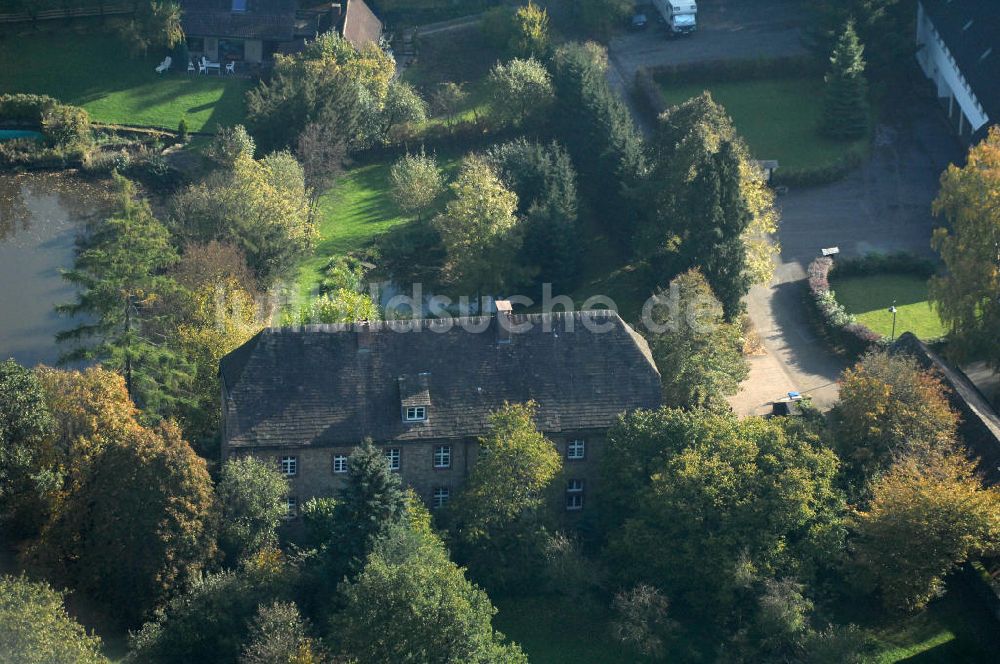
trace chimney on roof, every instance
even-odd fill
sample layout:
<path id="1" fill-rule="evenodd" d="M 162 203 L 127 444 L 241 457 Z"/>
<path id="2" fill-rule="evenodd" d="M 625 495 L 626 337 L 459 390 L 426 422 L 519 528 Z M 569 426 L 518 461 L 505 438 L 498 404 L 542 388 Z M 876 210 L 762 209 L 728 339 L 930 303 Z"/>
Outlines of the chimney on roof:
<path id="1" fill-rule="evenodd" d="M 511 343 L 512 339 L 512 303 L 508 300 L 496 300 L 495 302 L 497 325 L 497 333 L 498 343 Z"/>
<path id="2" fill-rule="evenodd" d="M 370 349 L 373 335 L 370 321 L 363 321 L 355 324 L 356 338 L 357 342 L 358 352 L 370 352 Z"/>

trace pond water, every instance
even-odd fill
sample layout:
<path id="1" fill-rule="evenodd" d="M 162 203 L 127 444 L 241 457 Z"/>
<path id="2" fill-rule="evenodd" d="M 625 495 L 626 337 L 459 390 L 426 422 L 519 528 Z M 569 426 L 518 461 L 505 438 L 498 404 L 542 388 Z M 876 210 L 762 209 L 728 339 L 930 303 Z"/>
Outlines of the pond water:
<path id="1" fill-rule="evenodd" d="M 30 130 L 22 130 L 0 129 L 0 141 L 27 138 L 41 139 L 43 135 L 39 132 Z"/>
<path id="2" fill-rule="evenodd" d="M 72 268 L 76 238 L 86 223 L 104 213 L 109 203 L 107 188 L 81 179 L 73 175 L 56 173 L 0 174 L 0 360 L 11 357 L 28 366 L 40 363 L 53 364 L 61 352 L 54 340 L 55 333 L 71 326 L 71 321 L 54 313 L 54 305 L 73 300 L 75 289 L 61 277 L 61 270 Z"/>

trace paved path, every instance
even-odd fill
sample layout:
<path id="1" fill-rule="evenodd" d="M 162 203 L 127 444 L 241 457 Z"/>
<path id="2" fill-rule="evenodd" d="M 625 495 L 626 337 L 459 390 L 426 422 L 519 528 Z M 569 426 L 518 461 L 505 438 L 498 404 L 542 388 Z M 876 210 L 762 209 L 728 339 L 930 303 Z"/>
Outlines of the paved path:
<path id="1" fill-rule="evenodd" d="M 929 207 L 937 192 L 939 175 L 949 162 L 959 159 L 962 154 L 944 126 L 936 121 L 936 109 L 930 106 L 914 110 L 918 120 L 905 130 L 881 130 L 870 162 L 844 179 L 830 185 L 794 191 L 777 200 L 783 217 L 777 238 L 782 246 L 772 287 L 754 286 L 748 298 L 748 312 L 763 339 L 768 355 L 752 359 L 750 378 L 730 403 L 739 414 L 760 414 L 768 411 L 770 402 L 793 390 L 809 395 L 820 409 L 828 409 L 837 401 L 837 378 L 846 362 L 830 353 L 816 336 L 803 308 L 805 269 L 824 247 L 839 246 L 842 256 L 851 257 L 874 251 L 887 252 L 902 250 L 932 256 L 929 241 L 934 222 Z"/>
<path id="2" fill-rule="evenodd" d="M 822 247 L 839 246 L 843 256 L 899 250 L 930 254 L 929 240 L 933 222 L 929 209 L 938 187 L 938 177 L 949 161 L 960 157 L 956 144 L 937 120 L 937 108 L 911 109 L 910 119 L 900 122 L 909 129 L 881 130 L 870 162 L 836 184 L 793 191 L 777 201 L 783 219 L 777 236 L 782 248 L 771 287 L 755 286 L 748 295 L 748 312 L 768 352 L 751 360 L 751 372 L 740 393 L 729 401 L 740 415 L 769 413 L 771 402 L 794 390 L 810 396 L 818 407 L 828 410 L 838 398 L 837 380 L 846 363 L 818 340 L 804 310 L 805 269 Z M 639 68 L 699 61 L 792 55 L 804 52 L 800 36 L 801 6 L 793 0 L 761 0 L 752 3 L 733 0 L 705 0 L 699 3 L 699 31 L 687 38 L 666 39 L 660 26 L 614 39 L 609 48 L 609 82 L 623 93 L 630 87 Z M 646 133 L 650 129 L 641 114 L 633 113 Z"/>

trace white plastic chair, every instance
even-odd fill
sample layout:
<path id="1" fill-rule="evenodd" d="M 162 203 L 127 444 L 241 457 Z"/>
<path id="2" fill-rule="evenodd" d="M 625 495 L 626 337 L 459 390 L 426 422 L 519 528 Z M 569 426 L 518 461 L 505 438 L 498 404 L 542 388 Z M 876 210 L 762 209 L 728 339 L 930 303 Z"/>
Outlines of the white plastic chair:
<path id="1" fill-rule="evenodd" d="M 168 55 L 155 69 L 156 73 L 161 74 L 170 69 L 172 62 L 172 58 Z"/>
<path id="2" fill-rule="evenodd" d="M 228 63 L 227 62 L 225 70 L 227 74 L 235 74 L 235 61 L 232 61 Z"/>
<path id="3" fill-rule="evenodd" d="M 189 60 L 187 64 L 187 72 L 190 73 L 196 71 L 195 65 L 194 65 L 192 61 Z"/>

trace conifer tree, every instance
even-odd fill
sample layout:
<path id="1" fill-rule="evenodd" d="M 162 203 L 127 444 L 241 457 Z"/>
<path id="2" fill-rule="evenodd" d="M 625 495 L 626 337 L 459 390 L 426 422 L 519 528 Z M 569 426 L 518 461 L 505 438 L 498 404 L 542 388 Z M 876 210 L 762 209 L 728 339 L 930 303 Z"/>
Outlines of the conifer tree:
<path id="1" fill-rule="evenodd" d="M 161 306 L 165 298 L 182 290 L 165 272 L 178 261 L 177 251 L 172 245 L 169 231 L 153 214 L 148 202 L 137 197 L 134 183 L 116 174 L 117 211 L 99 225 L 77 256 L 73 270 L 66 272 L 64 278 L 81 290 L 76 301 L 58 306 L 56 311 L 73 316 L 84 316 L 86 321 L 56 336 L 57 342 L 71 342 L 72 349 L 62 355 L 59 362 L 95 361 L 123 375 L 130 396 L 139 406 L 168 417 L 188 398 L 184 389 L 190 381 L 189 369 L 182 360 L 164 341 L 176 323 L 169 320 L 168 309 Z"/>
<path id="2" fill-rule="evenodd" d="M 692 183 L 692 209 L 688 229 L 690 236 L 681 249 L 692 265 L 702 267 L 706 278 L 716 296 L 722 304 L 726 320 L 731 322 L 742 309 L 741 299 L 749 291 L 750 281 L 746 265 L 746 248 L 742 236 L 752 218 L 740 192 L 739 158 L 731 142 L 724 140 L 717 153 L 706 156 L 706 161 Z"/>
<path id="3" fill-rule="evenodd" d="M 405 512 L 405 493 L 401 486 L 399 475 L 390 470 L 384 454 L 370 439 L 366 439 L 349 457 L 347 483 L 340 492 L 334 515 L 332 546 L 337 555 L 350 562 L 363 562 L 373 544 L 384 531 L 402 518 Z"/>
<path id="4" fill-rule="evenodd" d="M 853 21 L 848 21 L 835 46 L 830 59 L 831 68 L 825 78 L 825 96 L 822 127 L 823 132 L 830 137 L 842 140 L 856 139 L 864 136 L 868 129 L 869 111 L 867 96 L 867 84 L 864 73 L 866 64 L 863 56 L 864 48 L 857 35 Z"/>

